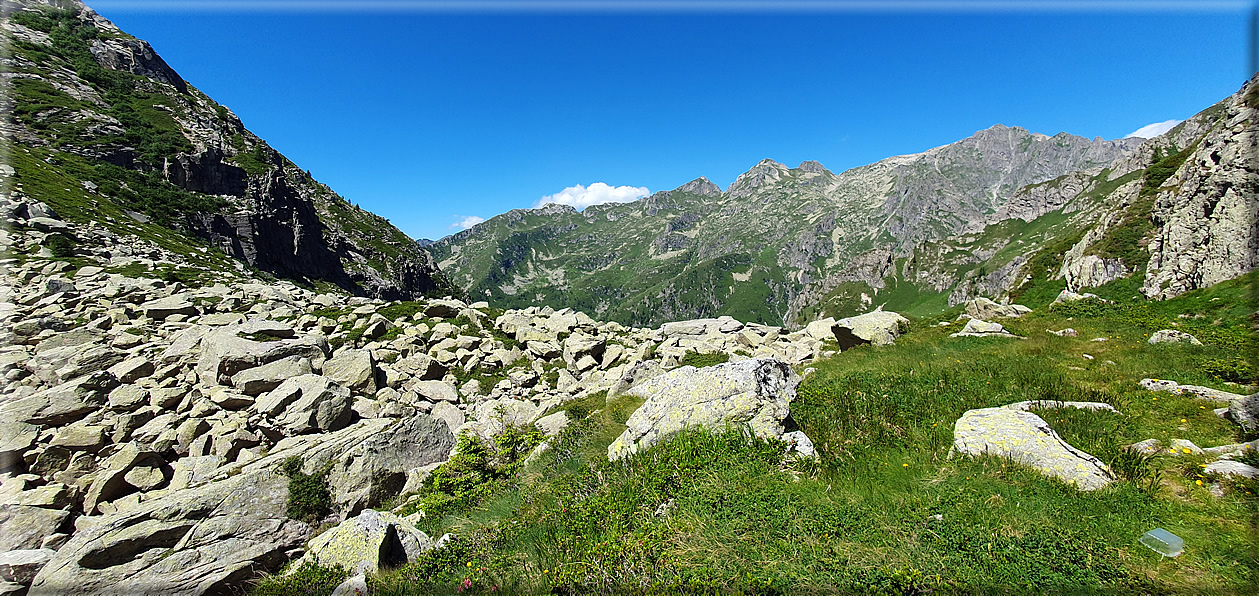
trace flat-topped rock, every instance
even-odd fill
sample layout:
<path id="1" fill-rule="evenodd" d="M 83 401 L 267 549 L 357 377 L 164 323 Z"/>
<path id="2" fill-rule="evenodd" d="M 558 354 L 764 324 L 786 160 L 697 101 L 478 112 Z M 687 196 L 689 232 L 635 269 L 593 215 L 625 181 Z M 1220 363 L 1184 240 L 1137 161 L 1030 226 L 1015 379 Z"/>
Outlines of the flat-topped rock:
<path id="1" fill-rule="evenodd" d="M 877 346 L 893 344 L 897 337 L 908 330 L 909 320 L 897 313 L 879 309 L 857 316 L 840 319 L 830 328 L 842 351 L 863 344 L 872 344 Z"/>
<path id="2" fill-rule="evenodd" d="M 201 313 L 198 308 L 184 295 L 173 295 L 142 303 L 140 307 L 147 317 L 160 321 L 174 315 L 195 316 Z"/>

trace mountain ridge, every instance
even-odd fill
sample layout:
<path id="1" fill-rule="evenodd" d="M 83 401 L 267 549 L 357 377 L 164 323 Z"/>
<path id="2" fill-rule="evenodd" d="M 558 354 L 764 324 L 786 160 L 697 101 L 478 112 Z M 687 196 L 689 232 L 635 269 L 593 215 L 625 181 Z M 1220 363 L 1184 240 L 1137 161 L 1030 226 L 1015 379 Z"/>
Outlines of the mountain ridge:
<path id="1" fill-rule="evenodd" d="M 613 280 L 592 293 L 620 298 L 601 300 L 569 299 L 535 282 L 541 278 L 519 268 L 545 265 L 555 290 L 571 289 L 580 275 L 560 274 L 559 256 L 540 257 L 536 246 L 512 246 L 498 263 L 471 264 L 500 253 L 503 244 L 516 245 L 530 236 L 542 243 L 555 241 L 603 218 L 614 218 L 622 228 L 643 224 L 655 230 L 637 241 L 642 262 L 684 257 L 693 271 L 724 257 L 723 266 L 738 263 L 713 292 L 739 293 L 738 281 L 751 279 L 747 270 L 761 250 L 742 238 L 749 229 L 775 251 L 759 266 L 772 290 L 757 297 L 779 303 L 772 310 L 758 309 L 761 323 L 790 324 L 806 309 L 810 288 L 858 281 L 877 288 L 893 260 L 906 257 L 914 246 L 956 234 L 1000 211 L 1005 200 L 1028 181 L 1042 183 L 1087 168 L 1098 169 L 1141 145 L 1142 139 L 1090 140 L 1063 132 L 1052 137 L 998 124 L 956 142 L 834 173 L 810 159 L 793 169 L 770 158 L 761 160 L 722 191 L 702 177 L 669 191 L 660 191 L 637 201 L 587 209 L 578 219 L 576 211 L 527 212 L 518 209 L 436 242 L 431 248 L 443 269 L 469 293 L 500 300 L 528 285 L 538 286 L 532 295 L 576 308 L 586 308 L 624 323 L 645 324 L 662 322 L 647 313 L 669 312 L 680 318 L 726 314 L 747 317 L 752 311 L 724 309 L 725 300 L 699 299 L 706 304 L 671 305 L 669 277 L 687 273 L 688 267 L 646 267 L 657 288 L 637 287 L 634 291 Z M 628 267 L 626 259 L 612 256 L 632 245 L 618 229 L 615 245 L 601 245 L 592 250 L 606 255 L 597 269 L 607 271 L 612 261 Z M 633 292 L 638 305 L 626 308 L 640 313 L 605 314 Z M 1010 165 L 1011 148 L 1020 145 L 1030 157 Z M 737 223 L 741 211 L 774 214 Z M 930 181 L 930 176 L 954 175 L 952 186 Z M 533 231 L 518 237 L 506 229 L 523 225 Z M 699 275 L 712 282 L 722 276 L 715 270 Z M 976 167 L 985 162 L 996 162 L 1004 169 Z M 663 310 L 650 306 L 657 298 L 666 304 Z M 546 215 L 559 219 L 547 222 L 530 219 Z M 656 221 L 672 209 L 669 222 Z"/>
<path id="2" fill-rule="evenodd" d="M 186 82 L 144 41 L 132 37 L 77 0 L 5 0 L 3 34 L 11 52 L 4 59 L 12 93 L 6 93 L 6 109 L 15 116 L 2 124 L 15 170 L 13 189 L 19 197 L 41 188 L 39 199 L 66 216 L 98 221 L 119 231 L 156 235 L 175 230 L 185 253 L 205 247 L 272 275 L 334 285 L 354 293 L 394 299 L 453 292 L 425 249 L 385 220 L 346 201 L 249 131 L 235 114 Z M 85 192 L 44 183 L 58 176 L 70 176 Z M 137 231 L 126 212 L 143 218 Z"/>

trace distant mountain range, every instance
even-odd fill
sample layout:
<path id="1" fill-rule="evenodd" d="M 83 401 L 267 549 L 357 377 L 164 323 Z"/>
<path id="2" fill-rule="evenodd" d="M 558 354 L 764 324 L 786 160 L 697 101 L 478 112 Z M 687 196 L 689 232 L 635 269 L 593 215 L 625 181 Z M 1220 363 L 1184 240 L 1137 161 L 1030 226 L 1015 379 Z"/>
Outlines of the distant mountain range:
<path id="1" fill-rule="evenodd" d="M 1155 139 L 1090 140 L 1063 133 L 1051 137 L 1000 124 L 957 142 L 914 155 L 898 156 L 836 174 L 809 160 L 794 169 L 768 159 L 758 163 L 723 191 L 704 178 L 632 203 L 591 206 L 583 212 L 557 205 L 508 212 L 429 246 L 444 272 L 472 297 L 512 307 L 538 303 L 578 308 L 604 318 L 640 325 L 727 314 L 741 320 L 795 326 L 824 315 L 849 315 L 879 304 L 910 312 L 935 310 L 981 295 L 995 298 L 1098 286 L 1123 278 L 1150 297 L 1165 297 L 1241 274 L 1255 266 L 1255 85 L 1253 80 L 1240 91 Z"/>

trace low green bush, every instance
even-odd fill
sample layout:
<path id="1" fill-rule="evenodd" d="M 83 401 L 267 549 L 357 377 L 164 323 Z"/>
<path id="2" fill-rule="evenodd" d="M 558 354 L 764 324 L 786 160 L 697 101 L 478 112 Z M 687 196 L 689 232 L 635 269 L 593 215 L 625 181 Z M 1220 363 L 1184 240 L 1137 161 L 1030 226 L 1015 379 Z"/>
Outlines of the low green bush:
<path id="1" fill-rule="evenodd" d="M 294 456 L 285 460 L 282 465 L 281 473 L 288 478 L 288 489 L 289 493 L 286 504 L 286 515 L 293 519 L 314 523 L 328 514 L 332 504 L 330 487 L 328 481 L 328 473 L 331 468 L 331 462 L 315 474 L 306 474 L 302 470 L 304 464 L 301 458 Z"/>
<path id="2" fill-rule="evenodd" d="M 44 240 L 44 244 L 55 258 L 66 258 L 74 256 L 76 243 L 67 236 L 60 234 L 51 234 Z"/>
<path id="3" fill-rule="evenodd" d="M 248 591 L 249 596 L 327 596 L 341 583 L 350 576 L 350 572 L 339 565 L 328 567 L 322 567 L 306 561 L 290 573 L 284 573 L 266 576 Z"/>

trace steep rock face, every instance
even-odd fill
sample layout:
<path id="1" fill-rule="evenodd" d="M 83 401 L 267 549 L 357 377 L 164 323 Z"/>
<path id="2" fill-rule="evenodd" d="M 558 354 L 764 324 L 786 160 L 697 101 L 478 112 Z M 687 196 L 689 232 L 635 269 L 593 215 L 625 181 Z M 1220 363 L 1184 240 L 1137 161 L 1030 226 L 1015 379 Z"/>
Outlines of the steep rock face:
<path id="1" fill-rule="evenodd" d="M 1071 248 L 1064 253 L 1057 275 L 1072 291 L 1099 287 L 1118 279 L 1139 275 L 1141 291 L 1147 298 L 1164 299 L 1237 277 L 1254 269 L 1259 262 L 1259 226 L 1257 222 L 1259 179 L 1256 163 L 1256 109 L 1259 105 L 1259 77 L 1248 82 L 1239 92 L 1192 117 L 1165 134 L 1146 141 L 1135 152 L 1107 167 L 1108 181 L 1082 191 L 1066 203 L 1079 209 L 1073 223 L 1081 230 Z M 1016 283 L 997 289 L 998 293 L 1020 285 Z"/>
<path id="2" fill-rule="evenodd" d="M 348 203 L 247 130 L 234 114 L 183 80 L 146 42 L 133 38 L 78 1 L 11 0 L 4 2 L 3 36 L 11 52 L 2 59 L 6 71 L 14 74 L 4 107 L 16 116 L 2 125 L 6 136 L 15 140 L 15 195 L 51 204 L 64 219 L 98 222 L 126 231 L 131 225 L 116 218 L 121 212 L 174 229 L 249 265 L 278 276 L 331 283 L 360 294 L 396 300 L 449 292 L 450 288 L 425 249 L 383 219 Z M 49 189 L 48 181 L 61 177 L 87 189 L 91 200 L 85 202 Z"/>
<path id="3" fill-rule="evenodd" d="M 1167 298 L 1233 278 L 1254 269 L 1259 262 L 1259 167 L 1255 160 L 1259 153 L 1259 78 L 1254 78 L 1243 90 L 1226 102 L 1219 124 L 1203 136 L 1181 168 L 1167 180 L 1155 199 L 1151 217 L 1159 226 L 1149 241 L 1150 260 L 1142 291 L 1149 298 Z"/>

